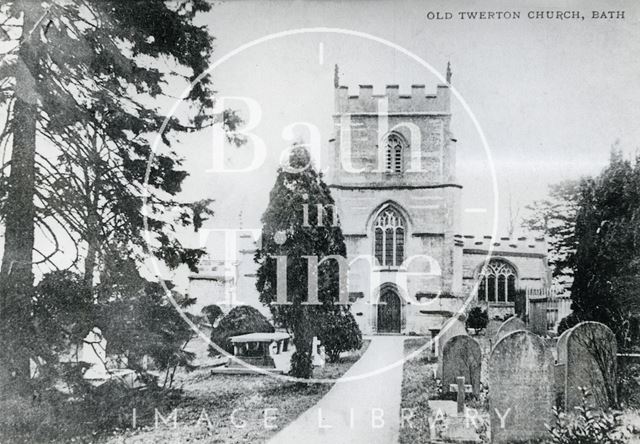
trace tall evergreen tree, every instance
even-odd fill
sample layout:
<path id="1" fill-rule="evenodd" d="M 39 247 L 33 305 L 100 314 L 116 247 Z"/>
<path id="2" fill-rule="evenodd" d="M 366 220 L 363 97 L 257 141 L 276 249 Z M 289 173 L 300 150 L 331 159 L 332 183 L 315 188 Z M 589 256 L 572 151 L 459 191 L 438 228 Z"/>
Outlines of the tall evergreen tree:
<path id="1" fill-rule="evenodd" d="M 4 39 L 16 39 L 15 49 L 5 55 L 0 65 L 0 105 L 4 106 L 8 120 L 0 135 L 0 148 L 11 148 L 11 157 L 1 168 L 0 188 L 1 212 L 5 226 L 4 252 L 0 272 L 0 373 L 2 380 L 12 375 L 24 383 L 28 378 L 29 339 L 36 335 L 31 325 L 34 251 L 40 261 L 51 260 L 51 254 L 39 252 L 34 243 L 36 227 L 41 227 L 56 245 L 58 232 L 66 232 L 72 240 L 86 244 L 84 281 L 90 283 L 100 250 L 115 232 L 122 236 L 118 241 L 142 245 L 142 197 L 148 192 L 148 228 L 156 234 L 155 254 L 173 265 L 184 262 L 194 265 L 200 252 L 187 249 L 166 234 L 171 230 L 163 211 L 167 206 L 184 208 L 177 222 L 199 224 L 208 202 L 179 204 L 174 198 L 187 174 L 180 170 L 180 155 L 169 149 L 157 154 L 149 166 L 148 186 L 144 186 L 147 164 L 151 156 L 150 135 L 159 130 L 166 117 L 159 111 L 160 100 L 168 93 L 169 85 L 181 80 L 185 86 L 205 72 L 212 49 L 212 38 L 205 27 L 193 24 L 196 15 L 211 8 L 205 0 L 164 1 L 77 0 L 44 2 L 25 0 L 9 0 L 0 5 L 1 31 Z M 161 138 L 170 147 L 177 133 L 196 130 L 212 123 L 213 91 L 209 76 L 204 76 L 192 88 L 187 98 L 195 110 L 187 121 L 171 118 Z M 227 113 L 226 127 L 232 129 L 238 120 L 234 113 Z M 45 148 L 58 153 L 55 159 Z"/>
<path id="2" fill-rule="evenodd" d="M 579 206 L 579 196 L 581 184 L 581 180 L 567 180 L 549 186 L 549 194 L 547 198 L 535 201 L 531 204 L 525 207 L 529 214 L 522 219 L 522 226 L 529 231 L 539 233 L 544 235 L 549 245 L 549 265 L 551 266 L 554 282 L 567 290 L 571 288 L 575 263 L 575 253 L 577 246 L 575 235 L 575 226 L 577 213 Z"/>
<path id="3" fill-rule="evenodd" d="M 312 338 L 319 333 L 324 315 L 350 316 L 347 306 L 335 304 L 339 296 L 339 272 L 336 260 L 327 260 L 318 267 L 318 299 L 322 305 L 308 305 L 308 263 L 304 256 L 316 256 L 318 260 L 331 255 L 346 257 L 346 249 L 342 232 L 339 225 L 334 226 L 334 201 L 326 184 L 310 164 L 309 155 L 304 148 L 297 146 L 292 149 L 288 168 L 279 168 L 275 185 L 271 190 L 269 204 L 263 216 L 262 243 L 254 258 L 259 265 L 257 285 L 261 301 L 270 307 L 276 321 L 291 329 L 296 350 L 292 358 L 291 375 L 301 378 L 309 378 L 312 374 Z M 287 300 L 291 305 L 277 305 L 277 256 L 285 256 L 287 265 Z M 321 205 L 323 209 L 319 223 L 317 205 Z M 302 170 L 294 173 L 293 169 Z M 305 217 L 305 207 L 308 212 Z"/>
<path id="4" fill-rule="evenodd" d="M 624 342 L 625 330 L 629 316 L 640 313 L 640 300 L 636 291 L 640 286 L 640 165 L 638 161 L 632 162 L 624 159 L 621 153 L 613 150 L 610 163 L 598 177 L 585 181 L 581 189 L 575 227 L 576 244 L 574 280 L 571 290 L 572 306 L 577 319 L 601 321 L 617 333 L 619 341 Z"/>

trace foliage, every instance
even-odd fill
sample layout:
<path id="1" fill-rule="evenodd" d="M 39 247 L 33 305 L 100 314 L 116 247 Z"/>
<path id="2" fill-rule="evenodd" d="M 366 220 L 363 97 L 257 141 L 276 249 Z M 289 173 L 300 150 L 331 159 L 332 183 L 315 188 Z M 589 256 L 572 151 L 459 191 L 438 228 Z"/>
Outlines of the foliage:
<path id="1" fill-rule="evenodd" d="M 568 415 L 554 407 L 554 411 L 555 425 L 546 427 L 551 435 L 551 442 L 555 444 L 623 444 L 629 441 L 619 428 L 620 427 L 619 414 L 601 413 L 595 412 L 588 404 L 587 399 L 590 395 L 588 391 L 581 387 L 583 394 L 583 400 L 582 405 L 576 408 L 577 414 Z"/>
<path id="2" fill-rule="evenodd" d="M 36 287 L 33 307 L 37 334 L 47 342 L 49 350 L 53 352 L 65 352 L 71 344 L 76 344 L 82 341 L 94 326 L 95 308 L 91 292 L 79 274 L 68 271 L 55 271 L 45 275 Z"/>
<path id="3" fill-rule="evenodd" d="M 196 356 L 185 349 L 188 343 L 196 335 L 181 317 L 178 310 L 168 301 L 164 288 L 160 283 L 141 280 L 138 292 L 120 296 L 102 304 L 97 324 L 101 329 L 107 341 L 107 351 L 111 354 L 126 356 L 129 367 L 148 379 L 152 380 L 147 373 L 142 364 L 144 356 L 149 357 L 157 369 L 164 372 L 162 387 L 172 387 L 176 370 L 179 366 L 191 371 L 194 367 L 191 363 Z M 172 296 L 181 311 L 195 302 L 194 301 L 172 290 Z M 164 282 L 168 289 L 173 285 L 169 282 Z"/>
<path id="4" fill-rule="evenodd" d="M 617 392 L 619 401 L 623 407 L 632 408 L 636 409 L 640 408 L 640 364 L 629 360 L 622 359 L 618 359 L 619 367 L 617 373 Z"/>
<path id="5" fill-rule="evenodd" d="M 640 205 L 640 166 L 637 160 L 625 160 L 620 151 L 613 147 L 609 164 L 597 177 L 559 183 L 552 187 L 548 200 L 534 202 L 530 208 L 532 215 L 522 223 L 525 227 L 542 232 L 548 236 L 551 249 L 550 263 L 557 281 L 570 289 L 574 314 L 563 323 L 562 329 L 575 324 L 578 319 L 598 321 L 607 325 L 615 332 L 621 350 L 632 346 L 634 317 L 640 310 L 640 303 L 636 295 L 640 280 Z"/>
<path id="6" fill-rule="evenodd" d="M 0 7 L 0 32 L 8 43 L 0 68 L 0 112 L 6 119 L 0 129 L 0 150 L 12 153 L 0 167 L 0 217 L 6 224 L 0 282 L 0 326 L 11 325 L 11 329 L 0 329 L 1 379 L 12 373 L 23 381 L 28 379 L 28 357 L 37 358 L 44 350 L 32 323 L 33 263 L 56 267 L 69 260 L 72 268 L 83 260 L 84 279 L 90 287 L 111 244 L 123 244 L 140 255 L 146 246 L 145 230 L 150 237 L 150 251 L 173 268 L 184 263 L 193 268 L 202 251 L 183 246 L 174 233 L 185 225 L 198 229 L 211 213 L 209 200 L 186 202 L 176 197 L 187 174 L 182 168 L 182 157 L 170 147 L 178 134 L 197 130 L 213 123 L 214 90 L 206 71 L 213 43 L 206 27 L 193 23 L 199 14 L 210 10 L 211 4 L 201 0 L 170 1 L 152 0 L 123 2 L 108 0 L 76 0 L 49 2 L 7 0 Z M 176 85 L 187 86 L 197 78 L 185 101 L 191 106 L 184 116 L 169 118 L 165 127 L 160 105 Z M 241 119 L 229 110 L 222 123 L 233 142 L 243 142 L 231 134 Z M 162 129 L 160 149 L 152 150 L 152 139 Z M 36 228 L 41 241 L 36 245 Z"/>
<path id="7" fill-rule="evenodd" d="M 229 313 L 220 320 L 218 326 L 214 328 L 211 333 L 211 341 L 224 350 L 229 353 L 233 354 L 233 346 L 230 340 L 231 337 L 250 333 L 271 333 L 275 331 L 274 327 L 270 324 L 266 317 L 253 307 L 244 305 L 232 308 Z M 217 355 L 221 353 L 211 346 L 208 352 L 212 355 Z"/>
<path id="8" fill-rule="evenodd" d="M 640 302 L 637 297 L 637 289 L 640 285 L 640 221 L 640 163 L 623 159 L 621 153 L 613 150 L 610 163 L 598 177 L 583 182 L 580 193 L 580 204 L 576 220 L 575 235 L 578 245 L 575 255 L 575 270 L 573 284 L 571 288 L 572 308 L 582 319 L 598 321 L 607 325 L 616 333 L 619 345 L 624 346 L 626 330 L 624 328 L 631 314 L 640 312 Z"/>
<path id="9" fill-rule="evenodd" d="M 165 372 L 163 386 L 171 387 L 177 366 L 192 369 L 193 354 L 186 351 L 185 347 L 194 334 L 175 308 L 167 299 L 164 288 L 160 283 L 147 281 L 140 276 L 133 260 L 118 258 L 116 262 L 118 268 L 103 275 L 103 279 L 96 289 L 96 298 L 86 284 L 82 275 L 68 271 L 57 271 L 46 274 L 36 288 L 34 302 L 34 319 L 41 346 L 38 351 L 40 380 L 50 379 L 54 383 L 60 379 L 76 387 L 75 396 L 82 389 L 81 368 L 77 366 L 60 365 L 58 358 L 75 346 L 80 346 L 91 329 L 98 327 L 106 340 L 108 354 L 124 356 L 128 366 L 150 383 L 154 380 L 141 365 L 145 356 L 151 359 L 156 369 Z M 174 291 L 172 296 L 181 310 L 195 302 Z M 164 282 L 169 289 L 173 285 L 169 282 Z"/>
<path id="10" fill-rule="evenodd" d="M 549 261 L 555 282 L 565 288 L 569 287 L 572 281 L 574 265 L 574 256 L 577 246 L 577 240 L 574 234 L 576 216 L 579 206 L 580 181 L 572 180 L 567 180 L 550 186 L 548 198 L 536 201 L 525 207 L 529 214 L 522 221 L 522 227 L 530 231 L 544 235 L 549 245 Z"/>
<path id="11" fill-rule="evenodd" d="M 426 442 L 436 439 L 430 435 L 433 431 L 431 418 L 435 413 L 430 406 L 430 398 L 436 391 L 436 381 L 433 377 L 433 372 L 425 371 L 428 361 L 429 353 L 428 340 L 424 338 L 407 338 L 403 343 L 405 360 L 403 364 L 401 395 L 401 409 L 411 412 L 417 412 L 411 419 L 400 426 L 398 442 L 402 444 L 412 444 Z M 419 349 L 423 350 L 416 354 Z"/>
<path id="12" fill-rule="evenodd" d="M 322 310 L 315 326 L 318 338 L 325 349 L 329 362 L 337 362 L 340 358 L 340 353 L 347 351 L 360 349 L 362 346 L 362 335 L 354 317 L 350 312 L 339 308 L 332 310 Z"/>
<path id="13" fill-rule="evenodd" d="M 304 304 L 308 299 L 308 263 L 304 256 L 317 256 L 319 261 L 330 255 L 346 257 L 346 249 L 342 232 L 339 226 L 332 226 L 335 206 L 330 190 L 311 164 L 310 157 L 306 150 L 300 146 L 293 146 L 288 166 L 279 168 L 275 185 L 271 191 L 269 205 L 263 216 L 262 244 L 256 253 L 255 260 L 258 265 L 258 277 L 256 285 L 262 302 L 270 307 L 276 321 L 294 332 L 293 342 L 296 350 L 292 358 L 292 375 L 306 379 L 312 375 L 312 339 L 314 335 L 337 338 L 336 334 L 327 335 L 315 329 L 312 321 L 319 318 L 323 312 L 348 311 L 348 307 L 334 304 L 339 295 L 339 279 L 338 266 L 335 260 L 328 260 L 319 265 L 317 276 L 319 305 Z M 277 305 L 277 277 L 276 256 L 286 256 L 287 270 L 286 284 L 288 305 Z M 308 224 L 304 223 L 304 205 L 308 208 Z M 318 204 L 324 208 L 318 225 Z M 352 329 L 353 325 L 344 325 Z"/>
<path id="14" fill-rule="evenodd" d="M 485 329 L 489 321 L 487 309 L 483 311 L 481 307 L 473 307 L 469 312 L 466 322 L 466 328 L 470 328 L 475 330 L 476 334 L 481 330 Z"/>
<path id="15" fill-rule="evenodd" d="M 212 304 L 206 306 L 202 308 L 201 312 L 206 318 L 209 324 L 213 327 L 215 323 L 220 317 L 224 316 L 222 309 L 216 305 Z"/>
<path id="16" fill-rule="evenodd" d="M 567 330 L 571 329 L 582 321 L 581 317 L 577 313 L 573 312 L 564 318 L 559 322 L 557 334 L 560 335 Z"/>
<path id="17" fill-rule="evenodd" d="M 88 387 L 85 396 L 68 399 L 63 395 L 54 391 L 49 391 L 36 398 L 12 397 L 0 400 L 0 441 L 16 443 L 73 442 L 96 442 L 98 436 L 125 430 L 132 426 L 132 412 L 135 407 L 138 424 L 152 422 L 147 418 L 154 418 L 154 409 L 164 412 L 170 411 L 179 403 L 181 392 L 174 390 L 161 390 L 150 387 L 142 389 L 130 389 L 120 384 L 108 382 L 97 387 Z"/>

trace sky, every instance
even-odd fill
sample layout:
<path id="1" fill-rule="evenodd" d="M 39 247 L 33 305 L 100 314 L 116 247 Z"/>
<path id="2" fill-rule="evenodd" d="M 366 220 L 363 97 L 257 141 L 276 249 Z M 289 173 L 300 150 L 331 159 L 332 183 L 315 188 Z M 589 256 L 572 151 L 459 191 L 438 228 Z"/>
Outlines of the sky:
<path id="1" fill-rule="evenodd" d="M 211 72 L 219 96 L 246 97 L 256 101 L 262 111 L 258 125 L 250 131 L 266 144 L 267 156 L 259 168 L 243 173 L 214 172 L 213 136 L 204 132 L 182 140 L 188 148 L 186 195 L 214 197 L 216 215 L 206 226 L 218 228 L 260 228 L 259 219 L 266 206 L 282 150 L 293 142 L 283 131 L 294 122 L 306 122 L 318 127 L 323 148 L 334 135 L 332 129 L 334 64 L 339 66 L 341 84 L 349 86 L 351 94 L 358 94 L 358 84 L 373 84 L 375 93 L 382 93 L 386 84 L 399 84 L 401 94 L 409 94 L 411 84 L 425 84 L 427 93 L 435 93 L 439 78 L 400 51 L 363 37 L 326 32 L 309 32 L 273 38 L 243 50 L 241 46 L 282 31 L 324 27 L 364 33 L 390 41 L 423 59 L 443 75 L 449 61 L 453 70 L 452 85 L 468 105 L 487 139 L 488 151 L 462 102 L 452 98 L 452 129 L 457 141 L 457 180 L 462 186 L 462 234 L 489 234 L 496 221 L 499 235 L 506 232 L 511 214 L 524 215 L 526 205 L 545 196 L 550 183 L 598 173 L 607 162 L 612 145 L 617 144 L 629 157 L 635 154 L 640 138 L 640 58 L 640 7 L 632 2 L 589 2 L 405 1 L 328 1 L 292 2 L 220 1 L 199 21 L 209 26 L 216 39 L 212 64 L 223 59 Z M 251 142 L 242 148 L 227 147 L 224 152 L 227 168 L 247 168 L 255 157 Z M 521 11 L 521 20 L 459 20 L 459 11 Z M 585 20 L 527 20 L 527 11 L 579 11 Z M 625 20 L 591 20 L 592 10 L 625 10 Z M 224 102 L 246 118 L 252 113 L 242 100 Z M 452 20 L 428 20 L 428 12 L 452 12 Z M 310 133 L 299 125 L 293 136 L 309 142 Z M 487 208 L 487 213 L 464 213 L 467 208 Z M 494 165 L 497 190 L 493 186 L 490 158 Z M 498 209 L 494 214 L 495 190 L 498 195 Z M 211 251 L 212 256 L 220 256 L 220 251 Z"/>
<path id="2" fill-rule="evenodd" d="M 401 94 L 409 94 L 411 84 L 426 84 L 426 93 L 434 93 L 441 79 L 401 51 L 353 33 L 364 33 L 387 41 L 422 59 L 443 76 L 449 61 L 453 72 L 452 84 L 466 104 L 452 98 L 452 130 L 457 141 L 457 181 L 463 186 L 461 208 L 487 209 L 484 213 L 462 212 L 461 234 L 489 234 L 496 222 L 498 235 L 506 233 L 511 211 L 522 216 L 526 205 L 546 195 L 549 184 L 598 173 L 606 163 L 614 143 L 629 156 L 635 155 L 640 139 L 640 6 L 634 1 L 401 1 L 215 1 L 211 11 L 198 17 L 199 24 L 208 26 L 215 38 L 211 72 L 218 97 L 244 97 L 224 102 L 224 106 L 236 109 L 247 121 L 256 116 L 245 103 L 247 97 L 260 108 L 260 115 L 250 132 L 264 142 L 267 155 L 259 167 L 243 173 L 222 173 L 214 156 L 223 152 L 226 168 L 248 168 L 255 156 L 253 144 L 219 150 L 210 131 L 181 136 L 174 148 L 185 157 L 184 167 L 190 174 L 183 187 L 183 199 L 213 198 L 215 215 L 204 228 L 260 228 L 260 218 L 267 205 L 282 151 L 298 139 L 309 141 L 312 136 L 301 124 L 290 131 L 286 128 L 299 121 L 316 128 L 323 148 L 334 135 L 332 122 L 334 64 L 339 66 L 341 84 L 350 87 L 350 94 L 358 94 L 358 84 L 373 84 L 375 93 L 383 93 L 386 84 L 399 84 Z M 458 12 L 520 11 L 521 20 L 460 20 Z M 579 10 L 585 20 L 527 20 L 528 11 L 568 11 Z M 625 19 L 592 20 L 592 10 L 624 10 Z M 224 257 L 220 236 L 211 235 L 205 246 L 212 257 Z M 187 282 L 184 270 L 171 275 L 182 288 Z M 452 14 L 449 20 L 429 20 L 429 13 Z M 474 115 L 487 142 L 486 149 L 468 111 Z M 305 28 L 332 28 L 335 32 L 301 32 Z M 177 86 L 168 85 L 176 97 L 182 93 Z M 191 237 L 191 244 L 200 244 L 201 234 Z M 164 113 L 173 106 L 172 100 L 166 100 Z M 288 36 L 272 37 L 285 31 L 295 32 Z M 177 113 L 184 111 L 178 101 Z M 494 214 L 496 191 L 498 206 Z"/>

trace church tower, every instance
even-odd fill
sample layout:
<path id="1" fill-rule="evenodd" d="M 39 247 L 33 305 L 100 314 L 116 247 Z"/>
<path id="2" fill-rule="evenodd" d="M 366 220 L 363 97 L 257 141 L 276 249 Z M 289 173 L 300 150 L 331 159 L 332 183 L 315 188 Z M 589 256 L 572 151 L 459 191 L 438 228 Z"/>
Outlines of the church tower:
<path id="1" fill-rule="evenodd" d="M 334 123 L 335 136 L 327 154 L 330 168 L 328 179 L 340 216 L 340 221 L 347 245 L 348 258 L 351 263 L 349 281 L 354 314 L 363 332 L 425 333 L 442 319 L 433 313 L 455 313 L 462 301 L 461 289 L 460 264 L 456 254 L 454 235 L 458 233 L 460 192 L 462 187 L 455 180 L 455 141 L 451 132 L 450 90 L 448 84 L 438 85 L 435 95 L 425 94 L 425 85 L 412 85 L 410 95 L 399 95 L 399 85 L 388 85 L 384 95 L 374 95 L 372 85 L 360 85 L 358 95 L 349 95 L 347 86 L 340 86 L 336 74 Z M 437 308 L 429 307 L 429 299 L 439 300 Z M 444 299 L 449 300 L 450 307 L 441 307 Z M 449 67 L 446 80 L 451 80 Z"/>

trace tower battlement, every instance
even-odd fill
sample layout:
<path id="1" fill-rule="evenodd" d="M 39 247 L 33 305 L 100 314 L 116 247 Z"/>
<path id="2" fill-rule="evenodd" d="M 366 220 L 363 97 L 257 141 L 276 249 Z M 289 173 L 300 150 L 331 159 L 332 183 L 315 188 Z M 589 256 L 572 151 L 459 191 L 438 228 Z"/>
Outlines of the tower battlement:
<path id="1" fill-rule="evenodd" d="M 392 114 L 422 114 L 445 115 L 450 114 L 450 90 L 448 85 L 443 84 L 437 85 L 436 94 L 425 94 L 425 85 L 415 83 L 411 88 L 411 95 L 399 95 L 399 85 L 386 85 L 385 94 L 373 94 L 373 85 L 359 85 L 359 95 L 349 95 L 348 86 L 336 86 L 335 91 L 335 113 L 340 114 L 352 114 L 371 113 L 376 114 L 381 111 L 381 102 L 387 101 L 387 113 Z"/>

